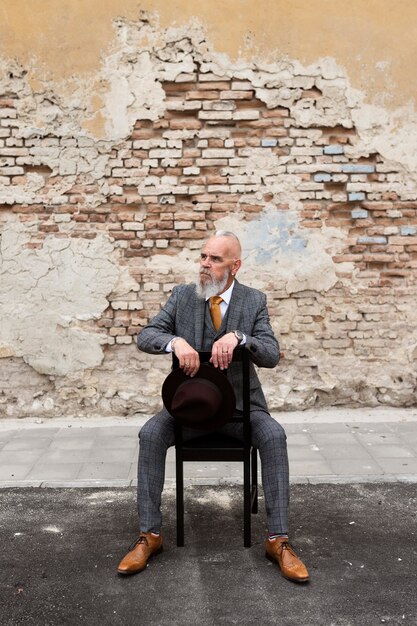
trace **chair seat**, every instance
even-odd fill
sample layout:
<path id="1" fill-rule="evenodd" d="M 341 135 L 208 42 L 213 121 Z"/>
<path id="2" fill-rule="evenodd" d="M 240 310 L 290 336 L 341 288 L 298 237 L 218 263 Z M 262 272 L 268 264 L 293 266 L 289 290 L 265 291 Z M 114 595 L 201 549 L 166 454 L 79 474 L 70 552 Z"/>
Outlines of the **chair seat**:
<path id="1" fill-rule="evenodd" d="M 208 434 L 183 442 L 181 451 L 182 459 L 190 461 L 196 460 L 203 461 L 244 461 L 245 450 L 243 442 L 235 438 L 225 434 L 216 432 Z"/>

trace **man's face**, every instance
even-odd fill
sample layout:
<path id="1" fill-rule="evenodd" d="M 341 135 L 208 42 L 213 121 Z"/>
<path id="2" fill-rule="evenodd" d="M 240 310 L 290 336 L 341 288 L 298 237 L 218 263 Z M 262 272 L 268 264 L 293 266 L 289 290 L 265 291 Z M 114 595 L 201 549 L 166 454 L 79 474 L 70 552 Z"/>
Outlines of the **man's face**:
<path id="1" fill-rule="evenodd" d="M 218 237 L 211 237 L 203 247 L 200 257 L 200 263 L 199 282 L 200 292 L 203 297 L 210 297 L 223 292 L 232 284 L 234 277 L 240 266 L 239 252 L 234 241 L 229 237 Z"/>

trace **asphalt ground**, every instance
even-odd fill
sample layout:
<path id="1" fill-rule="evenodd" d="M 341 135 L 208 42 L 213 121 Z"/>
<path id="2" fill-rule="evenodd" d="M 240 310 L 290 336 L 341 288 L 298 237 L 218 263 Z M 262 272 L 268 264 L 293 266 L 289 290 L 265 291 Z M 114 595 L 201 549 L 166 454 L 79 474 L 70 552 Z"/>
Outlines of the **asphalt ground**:
<path id="1" fill-rule="evenodd" d="M 372 483 L 362 484 L 296 484 L 291 487 L 291 541 L 310 570 L 311 583 L 300 586 L 283 578 L 277 567 L 265 559 L 263 545 L 266 527 L 262 500 L 259 514 L 253 517 L 252 548 L 244 549 L 242 534 L 242 492 L 240 486 L 189 486 L 186 490 L 186 545 L 182 549 L 175 546 L 175 495 L 172 488 L 165 490 L 163 499 L 165 547 L 162 554 L 150 561 L 148 568 L 140 574 L 126 578 L 116 575 L 117 564 L 138 532 L 134 488 L 13 488 L 0 490 L 1 588 L 0 622 L 2 626 L 32 625 L 49 626 L 88 624 L 94 625 L 187 626 L 238 625 L 329 626 L 417 625 L 417 558 L 416 523 L 417 497 L 415 483 Z"/>

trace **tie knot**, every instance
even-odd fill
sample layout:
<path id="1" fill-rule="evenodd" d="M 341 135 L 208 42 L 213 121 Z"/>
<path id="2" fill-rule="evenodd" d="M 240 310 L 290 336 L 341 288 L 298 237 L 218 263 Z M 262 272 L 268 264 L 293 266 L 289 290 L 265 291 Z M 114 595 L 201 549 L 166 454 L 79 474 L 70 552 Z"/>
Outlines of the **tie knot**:
<path id="1" fill-rule="evenodd" d="M 212 296 L 214 297 L 210 297 L 210 301 L 211 305 L 216 305 L 220 304 L 223 300 L 220 296 Z"/>

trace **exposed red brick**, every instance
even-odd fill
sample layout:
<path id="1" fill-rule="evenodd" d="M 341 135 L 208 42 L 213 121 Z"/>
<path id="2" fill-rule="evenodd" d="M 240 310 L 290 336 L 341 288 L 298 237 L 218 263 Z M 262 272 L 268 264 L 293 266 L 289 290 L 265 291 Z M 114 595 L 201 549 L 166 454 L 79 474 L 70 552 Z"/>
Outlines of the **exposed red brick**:
<path id="1" fill-rule="evenodd" d="M 59 232 L 59 227 L 56 225 L 51 225 L 41 224 L 43 225 L 39 225 L 38 228 L 40 232 L 51 233 L 55 233 Z"/>
<path id="2" fill-rule="evenodd" d="M 169 128 L 170 124 L 168 120 L 161 119 L 154 122 L 153 123 L 153 128 L 158 129 L 165 129 Z"/>
<path id="3" fill-rule="evenodd" d="M 185 95 L 186 100 L 213 100 L 220 99 L 219 95 L 219 91 L 213 90 L 207 90 L 202 88 L 201 90 L 190 91 Z"/>
<path id="4" fill-rule="evenodd" d="M 165 91 L 168 95 L 173 95 L 171 94 L 186 92 L 196 87 L 196 82 L 188 82 L 178 83 L 170 82 L 166 82 L 162 84 Z"/>
<path id="5" fill-rule="evenodd" d="M 204 176 L 196 177 L 198 176 L 190 176 L 188 177 L 182 177 L 181 180 L 181 184 L 188 185 L 203 185 L 207 182 Z M 227 183 L 227 178 L 226 181 Z"/>
<path id="6" fill-rule="evenodd" d="M 228 81 L 221 81 L 215 82 L 207 81 L 205 82 L 199 82 L 198 85 L 198 89 L 203 90 L 226 90 L 230 88 L 230 82 Z"/>
<path id="7" fill-rule="evenodd" d="M 130 231 L 125 231 L 119 230 L 115 231 L 110 229 L 109 234 L 110 236 L 117 240 L 127 240 L 134 239 L 136 235 L 135 234 L 134 232 Z"/>
<path id="8" fill-rule="evenodd" d="M 145 140 L 153 138 L 159 135 L 151 128 L 136 129 L 136 126 L 132 133 L 131 138 L 135 140 L 136 139 L 141 139 Z"/>
<path id="9" fill-rule="evenodd" d="M 90 232 L 82 230 L 75 231 L 75 230 L 71 232 L 70 237 L 73 238 L 92 239 L 96 238 L 97 233 L 95 232 Z"/>
<path id="10" fill-rule="evenodd" d="M 200 120 L 184 118 L 179 119 L 174 119 L 169 122 L 169 127 L 173 130 L 198 130 L 202 128 L 202 123 Z"/>

